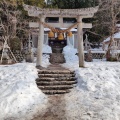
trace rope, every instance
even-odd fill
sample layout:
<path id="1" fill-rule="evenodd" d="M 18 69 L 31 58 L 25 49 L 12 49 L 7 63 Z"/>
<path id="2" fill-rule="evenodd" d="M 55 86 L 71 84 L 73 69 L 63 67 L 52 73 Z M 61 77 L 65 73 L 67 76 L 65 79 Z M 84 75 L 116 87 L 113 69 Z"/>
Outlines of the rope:
<path id="1" fill-rule="evenodd" d="M 69 31 L 73 28 L 79 24 L 78 22 L 74 24 L 68 28 L 64 30 L 60 30 L 53 27 L 47 24 L 48 23 L 41 22 L 42 25 L 52 30 L 53 32 L 58 33 L 64 33 Z"/>

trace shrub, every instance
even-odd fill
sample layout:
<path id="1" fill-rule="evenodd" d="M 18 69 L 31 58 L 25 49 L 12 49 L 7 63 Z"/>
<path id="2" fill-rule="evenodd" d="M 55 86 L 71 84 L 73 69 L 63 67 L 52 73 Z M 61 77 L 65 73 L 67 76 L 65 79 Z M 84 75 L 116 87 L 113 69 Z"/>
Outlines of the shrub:
<path id="1" fill-rule="evenodd" d="M 19 38 L 17 37 L 16 37 L 10 40 L 10 47 L 12 51 L 21 50 L 21 42 Z"/>

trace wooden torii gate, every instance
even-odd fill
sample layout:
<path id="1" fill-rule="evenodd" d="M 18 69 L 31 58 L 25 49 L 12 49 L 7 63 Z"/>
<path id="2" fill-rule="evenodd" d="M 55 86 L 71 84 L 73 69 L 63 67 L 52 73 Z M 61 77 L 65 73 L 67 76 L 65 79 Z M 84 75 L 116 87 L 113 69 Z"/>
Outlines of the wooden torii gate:
<path id="1" fill-rule="evenodd" d="M 72 23 L 65 23 L 63 22 L 63 18 L 76 18 L 77 20 L 77 31 L 78 47 L 79 63 L 79 67 L 85 67 L 84 61 L 84 57 L 83 40 L 83 28 L 92 28 L 92 24 L 86 24 L 82 22 L 82 19 L 85 18 L 92 18 L 97 11 L 98 10 L 98 6 L 93 8 L 94 7 L 89 8 L 75 9 L 42 9 L 37 7 L 24 4 L 24 6 L 23 4 L 25 10 L 28 11 L 28 15 L 31 16 L 40 18 L 39 19 L 39 23 L 30 23 L 30 27 L 39 27 L 38 43 L 37 54 L 37 61 L 36 66 L 42 66 L 42 48 L 44 37 L 44 27 L 43 23 L 45 22 L 45 18 L 48 17 L 59 17 L 59 23 L 49 23 L 50 26 L 55 27 L 60 27 L 67 28 L 69 27 L 74 24 Z"/>

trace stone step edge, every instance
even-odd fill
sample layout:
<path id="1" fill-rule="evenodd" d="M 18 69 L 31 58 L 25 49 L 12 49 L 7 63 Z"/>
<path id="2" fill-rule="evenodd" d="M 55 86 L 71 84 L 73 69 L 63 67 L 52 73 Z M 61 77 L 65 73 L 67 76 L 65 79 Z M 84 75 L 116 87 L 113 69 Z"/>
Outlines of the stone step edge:
<path id="1" fill-rule="evenodd" d="M 75 72 L 71 72 L 67 71 L 69 72 L 65 71 L 67 72 L 60 70 L 62 71 L 38 71 L 38 74 L 49 74 L 47 73 L 52 74 L 75 74 Z"/>
<path id="2" fill-rule="evenodd" d="M 69 90 L 42 90 L 42 92 L 48 95 L 63 94 L 68 93 L 71 91 Z"/>
<path id="3" fill-rule="evenodd" d="M 51 82 L 45 81 L 38 81 L 36 82 L 38 86 L 39 85 L 70 85 L 78 83 L 77 82 L 77 80 L 73 81 L 49 81 Z"/>
<path id="4" fill-rule="evenodd" d="M 39 88 L 42 90 L 63 90 L 72 89 L 74 87 L 76 86 L 70 85 L 59 85 L 55 86 L 57 85 L 49 86 L 42 86 L 38 85 L 38 89 Z"/>
<path id="5" fill-rule="evenodd" d="M 65 78 L 67 77 L 61 78 L 54 78 L 44 77 L 40 77 L 42 78 L 37 78 L 36 81 L 64 81 L 62 80 L 69 81 L 73 81 L 78 79 L 75 77 L 71 77 L 67 78 L 69 77 Z"/>
<path id="6" fill-rule="evenodd" d="M 39 77 L 74 77 L 76 75 L 74 74 L 38 74 Z"/>

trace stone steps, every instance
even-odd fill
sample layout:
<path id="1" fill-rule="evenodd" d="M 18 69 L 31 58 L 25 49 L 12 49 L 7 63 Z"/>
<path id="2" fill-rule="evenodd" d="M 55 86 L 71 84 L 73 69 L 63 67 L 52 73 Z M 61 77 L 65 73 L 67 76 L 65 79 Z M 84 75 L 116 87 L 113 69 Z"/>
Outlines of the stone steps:
<path id="1" fill-rule="evenodd" d="M 36 83 L 39 89 L 41 89 L 43 93 L 48 94 L 46 95 L 62 94 L 69 93 L 72 88 L 76 86 L 75 85 L 77 82 L 77 80 L 75 76 L 75 72 L 73 71 L 68 70 L 64 68 L 59 65 L 58 65 L 54 64 L 56 65 L 51 65 L 46 69 L 42 69 L 38 70 L 38 74 L 39 78 L 36 79 Z"/>
<path id="2" fill-rule="evenodd" d="M 74 85 L 52 85 L 44 86 L 38 85 L 38 89 L 39 88 L 42 90 L 63 90 L 70 89 L 74 87 Z"/>
<path id="3" fill-rule="evenodd" d="M 76 84 L 78 82 L 76 81 L 50 81 L 52 82 L 46 81 L 38 81 L 37 83 L 38 87 L 40 85 L 69 85 Z"/>
<path id="4" fill-rule="evenodd" d="M 69 93 L 71 91 L 69 90 L 42 90 L 43 92 L 44 93 L 48 95 L 61 94 Z"/>
<path id="5" fill-rule="evenodd" d="M 63 77 L 74 77 L 76 75 L 72 74 L 38 74 L 39 77 L 50 77 L 54 78 Z"/>
<path id="6" fill-rule="evenodd" d="M 36 81 L 75 81 L 77 79 L 74 77 L 68 77 L 56 78 L 43 77 L 39 78 L 37 78 Z"/>
<path id="7" fill-rule="evenodd" d="M 46 70 L 40 70 L 39 69 L 38 74 L 46 74 L 44 73 L 53 74 L 76 74 L 72 71 L 64 70 L 48 70 L 50 71 Z"/>

